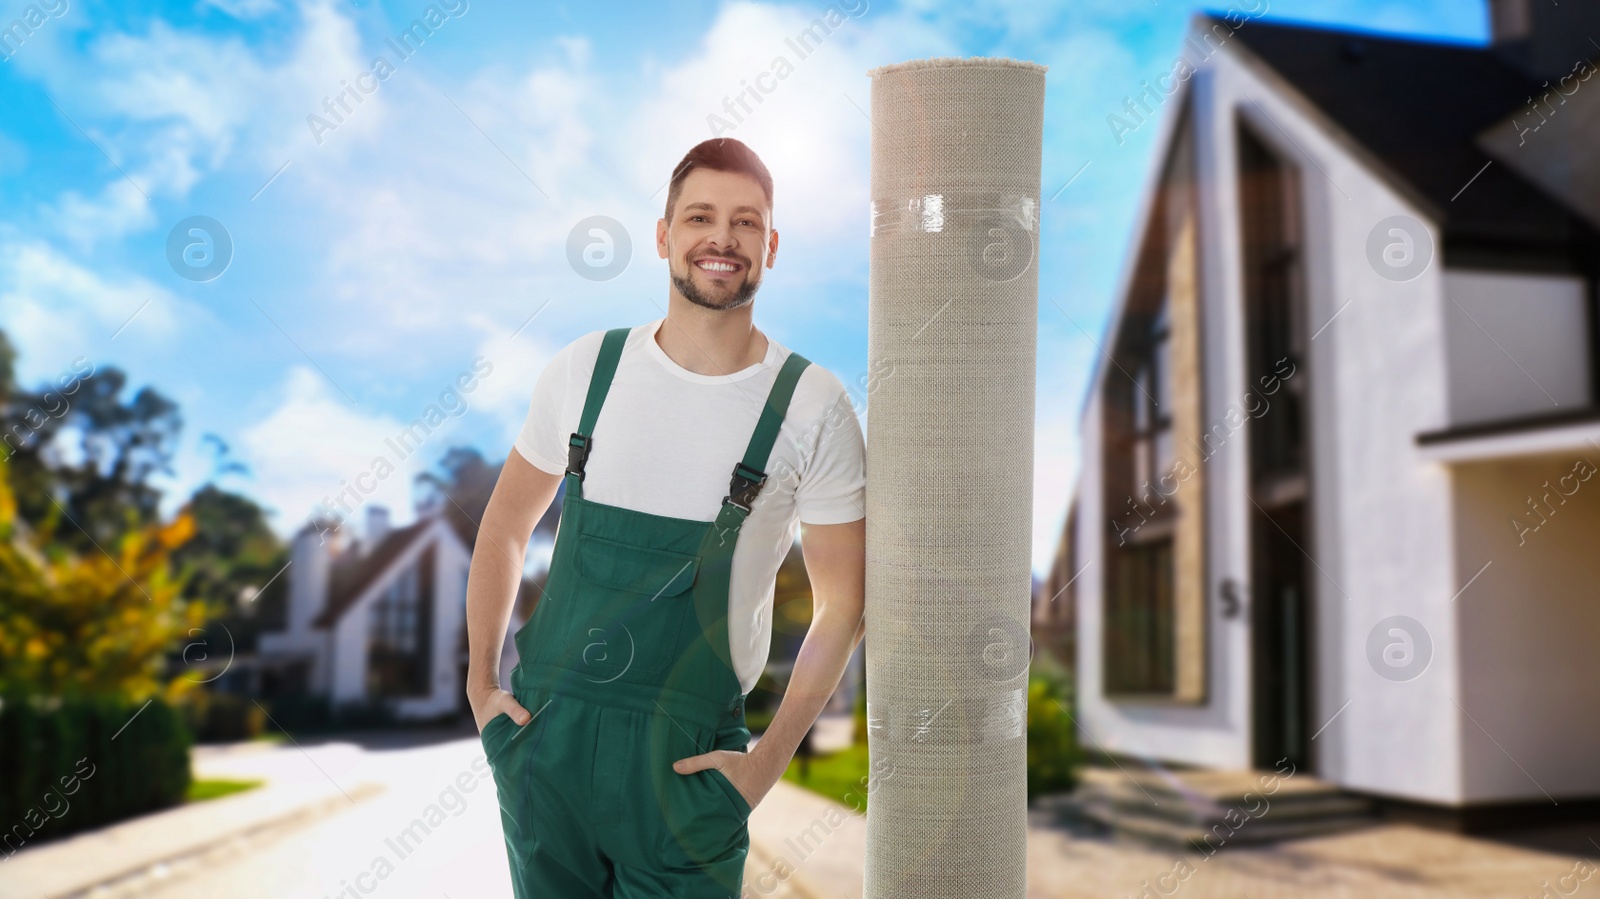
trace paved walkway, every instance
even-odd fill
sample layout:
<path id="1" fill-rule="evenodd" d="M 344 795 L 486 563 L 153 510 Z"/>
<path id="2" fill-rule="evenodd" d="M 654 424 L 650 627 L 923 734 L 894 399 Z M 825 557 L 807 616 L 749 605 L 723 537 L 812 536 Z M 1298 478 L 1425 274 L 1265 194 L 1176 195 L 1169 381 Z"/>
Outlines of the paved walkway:
<path id="1" fill-rule="evenodd" d="M 1444 899 L 1448 897 L 1539 897 L 1546 879 L 1553 884 L 1573 872 L 1578 856 L 1548 853 L 1406 825 L 1388 824 L 1337 835 L 1284 842 L 1267 847 L 1226 850 L 1209 857 L 1197 853 L 1182 855 L 1094 838 L 1076 838 L 1035 814 L 1029 833 L 1029 899 L 1093 899 L 1174 895 L 1175 887 L 1188 899 L 1355 899 Z M 1587 886 L 1600 897 L 1600 877 Z M 1599 848 L 1588 856 L 1593 861 L 1600 858 Z"/>
<path id="2" fill-rule="evenodd" d="M 809 790 L 780 780 L 753 810 L 749 824 L 753 849 L 745 873 L 745 896 L 805 899 L 829 899 L 861 896 L 865 857 L 866 817 Z"/>

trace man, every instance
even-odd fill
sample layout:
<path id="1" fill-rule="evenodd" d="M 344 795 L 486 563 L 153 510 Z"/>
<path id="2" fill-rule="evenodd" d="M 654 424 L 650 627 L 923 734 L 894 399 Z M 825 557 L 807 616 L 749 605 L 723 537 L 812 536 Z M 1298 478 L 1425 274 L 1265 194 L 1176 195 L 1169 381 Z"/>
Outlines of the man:
<path id="1" fill-rule="evenodd" d="M 840 380 L 753 327 L 753 297 L 776 256 L 771 177 L 759 158 L 739 141 L 723 137 L 696 145 L 675 169 L 657 232 L 657 253 L 670 264 L 668 315 L 647 325 L 587 333 L 558 352 L 537 381 L 527 417 L 483 516 L 469 576 L 467 610 L 470 657 L 467 691 L 500 795 L 502 819 L 516 896 L 554 899 L 739 896 L 749 841 L 747 817 L 781 775 L 835 687 L 864 629 L 864 448 L 860 428 Z M 814 616 L 777 715 L 751 751 L 742 706 L 768 658 L 775 573 L 793 542 L 797 520 L 814 600 Z M 547 586 L 529 620 L 515 635 L 519 660 L 507 686 L 499 682 L 500 651 L 529 536 L 563 481 L 566 490 Z"/>

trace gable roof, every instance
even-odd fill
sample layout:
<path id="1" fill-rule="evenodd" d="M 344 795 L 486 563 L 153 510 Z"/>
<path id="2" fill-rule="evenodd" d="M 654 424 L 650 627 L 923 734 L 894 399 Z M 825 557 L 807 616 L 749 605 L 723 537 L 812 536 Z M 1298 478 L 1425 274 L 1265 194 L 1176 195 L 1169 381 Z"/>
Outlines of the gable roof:
<path id="1" fill-rule="evenodd" d="M 324 609 L 313 623 L 313 627 L 326 628 L 337 622 L 349 608 L 353 606 L 369 586 L 394 564 L 405 552 L 427 532 L 435 519 L 431 515 L 405 527 L 390 531 L 378 545 L 366 553 L 347 551 L 335 560 L 330 568 L 328 600 Z"/>
<path id="2" fill-rule="evenodd" d="M 1494 164 L 1477 143 L 1480 133 L 1498 125 L 1545 90 L 1489 47 L 1382 36 L 1366 32 L 1252 20 L 1235 29 L 1227 47 L 1268 67 L 1360 147 L 1385 176 L 1422 207 L 1442 228 L 1446 252 L 1527 253 L 1569 259 L 1588 231 L 1568 207 L 1503 164 Z M 1216 16 L 1200 16 L 1206 26 L 1228 27 Z"/>

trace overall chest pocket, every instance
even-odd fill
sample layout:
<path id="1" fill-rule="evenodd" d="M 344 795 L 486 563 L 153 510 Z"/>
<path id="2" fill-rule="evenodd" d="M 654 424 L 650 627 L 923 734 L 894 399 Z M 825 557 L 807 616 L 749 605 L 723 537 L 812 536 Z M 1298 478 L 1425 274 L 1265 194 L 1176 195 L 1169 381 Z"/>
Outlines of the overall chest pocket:
<path id="1" fill-rule="evenodd" d="M 576 577 L 567 579 L 569 589 L 555 599 L 563 612 L 550 620 L 549 639 L 541 640 L 540 654 L 551 653 L 555 662 L 594 681 L 606 681 L 627 675 L 630 680 L 658 675 L 669 669 L 679 656 L 686 637 L 685 628 L 695 619 L 692 588 L 698 573 L 700 559 L 696 555 L 649 548 L 581 533 L 573 557 Z"/>

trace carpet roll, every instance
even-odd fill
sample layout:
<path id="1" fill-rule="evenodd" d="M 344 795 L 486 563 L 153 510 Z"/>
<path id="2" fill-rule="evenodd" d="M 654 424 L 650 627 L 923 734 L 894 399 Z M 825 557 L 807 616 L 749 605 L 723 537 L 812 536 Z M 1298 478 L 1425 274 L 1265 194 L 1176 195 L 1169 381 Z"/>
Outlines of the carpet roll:
<path id="1" fill-rule="evenodd" d="M 1040 185 L 1045 66 L 1005 59 L 939 57 L 872 69 L 869 360 L 875 373 L 867 414 L 866 677 L 870 774 L 865 895 L 871 899 L 1022 899 L 1026 889 L 1026 746 Z"/>

